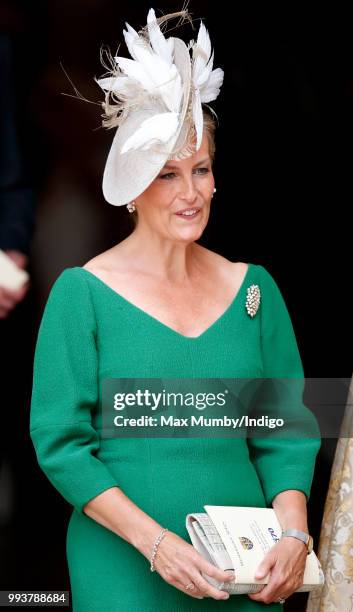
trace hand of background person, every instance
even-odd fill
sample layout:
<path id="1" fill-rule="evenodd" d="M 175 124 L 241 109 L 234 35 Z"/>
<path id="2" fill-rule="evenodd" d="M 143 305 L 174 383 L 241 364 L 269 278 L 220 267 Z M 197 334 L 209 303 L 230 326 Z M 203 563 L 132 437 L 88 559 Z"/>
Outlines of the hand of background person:
<path id="1" fill-rule="evenodd" d="M 270 549 L 257 569 L 255 576 L 256 579 L 263 579 L 270 571 L 270 578 L 268 583 L 257 593 L 248 595 L 251 599 L 268 604 L 276 601 L 280 598 L 286 599 L 303 584 L 303 579 L 307 556 L 307 549 L 304 543 L 290 536 L 282 538 Z"/>
<path id="2" fill-rule="evenodd" d="M 229 595 L 227 592 L 214 587 L 206 581 L 201 572 L 215 579 L 220 582 L 230 582 L 234 580 L 234 572 L 223 571 L 207 561 L 197 552 L 195 548 L 173 532 L 167 531 L 158 546 L 154 561 L 154 565 L 157 571 L 165 581 L 194 598 L 202 599 L 205 597 L 211 597 L 217 600 L 229 599 Z M 192 581 L 196 587 L 193 589 L 188 589 L 184 588 Z"/>
<path id="3" fill-rule="evenodd" d="M 0 319 L 4 319 L 8 317 L 10 313 L 18 303 L 22 301 L 28 290 L 30 285 L 30 279 L 28 279 L 18 290 L 12 290 L 0 285 Z M 12 250 L 4 250 L 5 253 L 13 260 L 16 265 L 24 270 L 28 262 L 28 256 L 19 251 L 10 249 Z"/>

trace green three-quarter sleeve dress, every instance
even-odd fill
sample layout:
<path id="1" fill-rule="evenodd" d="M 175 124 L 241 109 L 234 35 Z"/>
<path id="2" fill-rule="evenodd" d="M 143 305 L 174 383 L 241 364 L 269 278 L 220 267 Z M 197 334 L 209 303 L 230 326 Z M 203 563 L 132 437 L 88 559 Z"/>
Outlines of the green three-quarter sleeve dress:
<path id="1" fill-rule="evenodd" d="M 131 500 L 160 524 L 190 542 L 185 525 L 186 513 L 204 511 L 204 504 L 271 507 L 273 498 L 282 490 L 297 489 L 309 497 L 320 438 L 276 439 L 228 437 L 103 438 L 98 432 L 101 421 L 99 396 L 104 378 L 272 377 L 299 378 L 304 376 L 292 323 L 282 295 L 273 277 L 262 265 L 250 263 L 238 293 L 223 314 L 198 337 L 187 337 L 170 328 L 123 297 L 92 273 L 81 267 L 65 268 L 53 284 L 42 317 L 35 351 L 30 422 L 30 433 L 39 465 L 53 485 L 72 507 L 67 533 L 67 556 L 74 612 L 193 611 L 235 610 L 241 612 L 260 610 L 283 610 L 282 603 L 265 604 L 253 601 L 246 595 L 231 596 L 226 602 L 211 598 L 195 599 L 168 584 L 157 572 L 151 572 L 148 560 L 130 544 L 86 515 L 82 509 L 88 501 L 111 487 L 120 487 Z M 247 289 L 254 284 L 259 287 L 261 298 L 256 314 L 250 317 L 246 307 Z"/>

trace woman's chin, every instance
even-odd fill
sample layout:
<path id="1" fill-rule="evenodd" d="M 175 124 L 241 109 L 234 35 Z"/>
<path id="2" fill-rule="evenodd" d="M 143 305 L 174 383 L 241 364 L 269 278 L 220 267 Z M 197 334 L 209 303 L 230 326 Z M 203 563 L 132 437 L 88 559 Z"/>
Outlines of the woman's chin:
<path id="1" fill-rule="evenodd" d="M 203 224 L 198 224 L 197 226 L 180 229 L 173 231 L 173 233 L 178 240 L 182 240 L 186 242 L 191 242 L 196 240 L 200 238 L 204 230 Z"/>
<path id="2" fill-rule="evenodd" d="M 177 237 L 186 241 L 193 241 L 198 239 L 202 234 L 205 228 L 206 224 L 203 219 L 195 220 L 186 220 L 181 223 L 180 224 L 179 219 L 177 224 L 173 224 L 172 233 Z"/>

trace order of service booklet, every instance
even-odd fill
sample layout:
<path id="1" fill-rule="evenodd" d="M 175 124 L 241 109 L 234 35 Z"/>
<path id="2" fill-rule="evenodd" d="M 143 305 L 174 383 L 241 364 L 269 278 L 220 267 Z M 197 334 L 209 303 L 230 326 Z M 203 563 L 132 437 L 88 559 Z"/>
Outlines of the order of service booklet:
<path id="1" fill-rule="evenodd" d="M 274 509 L 269 508 L 204 505 L 206 513 L 191 513 L 186 516 L 186 526 L 193 546 L 206 560 L 223 570 L 232 569 L 235 573 L 235 581 L 230 583 L 221 583 L 209 576 L 203 574 L 205 579 L 211 584 L 232 594 L 254 593 L 260 591 L 269 581 L 270 573 L 264 579 L 256 580 L 254 576 L 258 566 L 272 546 L 281 538 L 282 529 Z M 309 591 L 322 587 L 325 580 L 320 562 L 314 551 L 307 555 L 303 584 L 296 592 Z"/>

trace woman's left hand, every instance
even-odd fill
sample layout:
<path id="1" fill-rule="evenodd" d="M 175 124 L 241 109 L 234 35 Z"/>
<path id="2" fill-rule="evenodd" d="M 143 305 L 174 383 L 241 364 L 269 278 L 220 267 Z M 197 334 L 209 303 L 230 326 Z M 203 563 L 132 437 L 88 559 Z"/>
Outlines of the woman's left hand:
<path id="1" fill-rule="evenodd" d="M 293 537 L 287 536 L 283 536 L 271 549 L 259 565 L 255 574 L 256 579 L 263 579 L 270 572 L 269 582 L 264 586 L 260 592 L 247 595 L 255 601 L 260 601 L 268 604 L 273 602 L 277 602 L 280 598 L 286 599 L 297 589 L 303 584 L 303 579 L 307 555 L 307 549 L 304 543 Z"/>

